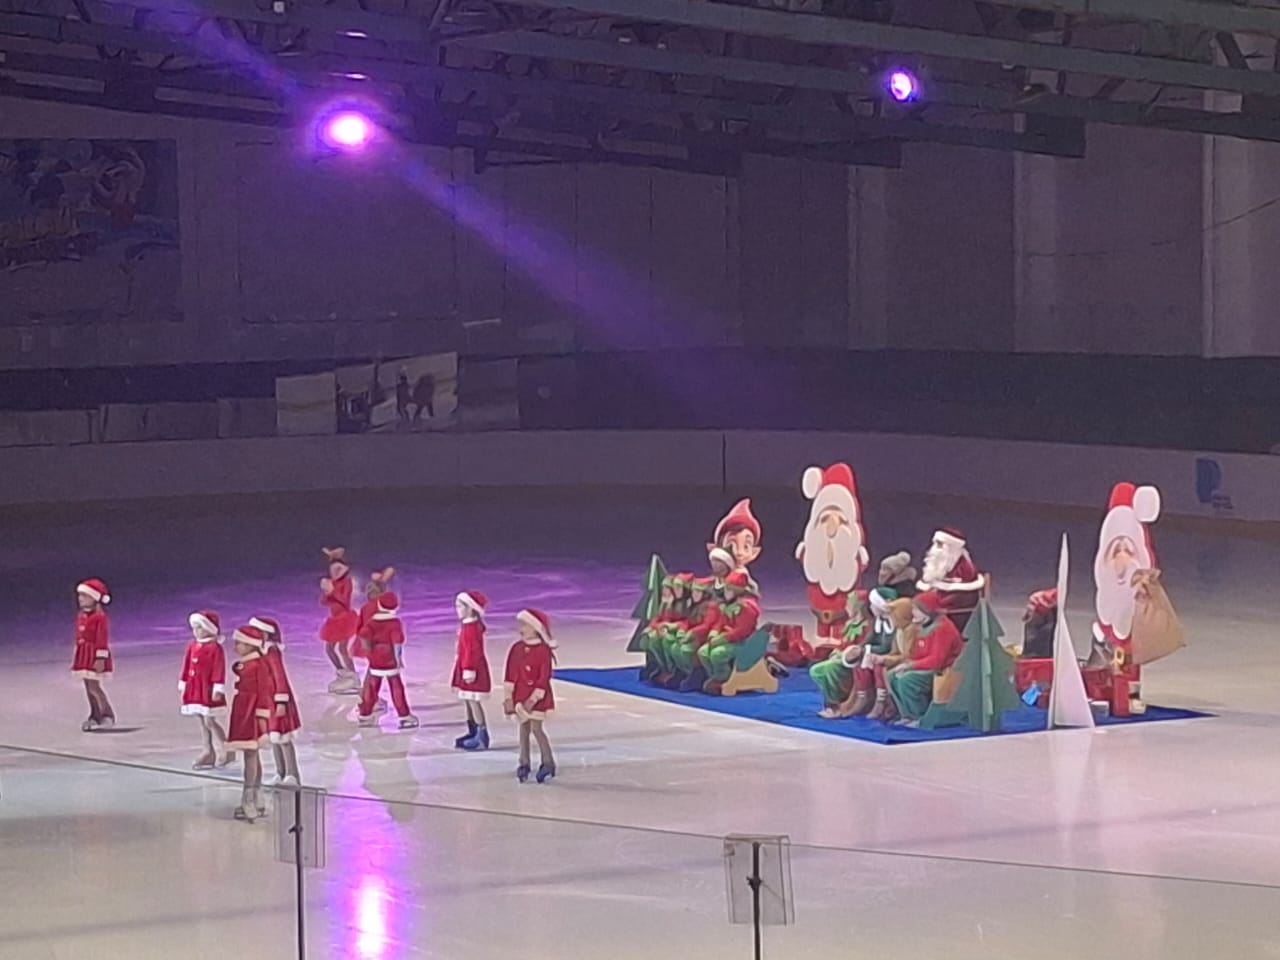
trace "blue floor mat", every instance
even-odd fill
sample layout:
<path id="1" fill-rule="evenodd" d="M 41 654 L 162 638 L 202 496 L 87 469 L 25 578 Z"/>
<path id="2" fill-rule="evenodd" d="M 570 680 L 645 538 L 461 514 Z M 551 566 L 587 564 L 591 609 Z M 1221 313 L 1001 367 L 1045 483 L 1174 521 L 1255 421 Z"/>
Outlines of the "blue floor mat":
<path id="1" fill-rule="evenodd" d="M 820 694 L 804 670 L 793 670 L 790 676 L 782 679 L 777 694 L 743 693 L 733 697 L 721 697 L 700 693 L 682 693 L 656 688 L 640 681 L 638 667 L 604 669 L 556 669 L 555 679 L 670 703 L 795 728 L 882 744 L 926 742 L 1042 731 L 1046 729 L 1047 713 L 1043 709 L 1028 707 L 1004 712 L 1001 731 L 986 734 L 964 727 L 923 730 L 859 718 L 828 720 L 816 716 L 822 705 Z M 1144 715 L 1127 718 L 1099 717 L 1098 725 L 1117 725 L 1202 717 L 1210 715 L 1190 710 L 1149 706 Z"/>

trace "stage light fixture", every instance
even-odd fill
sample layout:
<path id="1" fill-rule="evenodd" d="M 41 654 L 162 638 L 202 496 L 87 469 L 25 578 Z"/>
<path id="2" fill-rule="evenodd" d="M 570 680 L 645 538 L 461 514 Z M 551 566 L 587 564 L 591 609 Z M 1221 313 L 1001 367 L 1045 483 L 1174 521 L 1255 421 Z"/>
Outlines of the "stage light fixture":
<path id="1" fill-rule="evenodd" d="M 920 84 L 918 78 L 908 70 L 896 69 L 889 72 L 885 79 L 885 85 L 891 97 L 900 104 L 917 100 L 920 95 Z"/>
<path id="2" fill-rule="evenodd" d="M 374 137 L 375 126 L 367 116 L 357 111 L 345 110 L 330 115 L 321 122 L 320 135 L 323 142 L 331 148 L 347 152 L 352 152 L 364 149 Z"/>

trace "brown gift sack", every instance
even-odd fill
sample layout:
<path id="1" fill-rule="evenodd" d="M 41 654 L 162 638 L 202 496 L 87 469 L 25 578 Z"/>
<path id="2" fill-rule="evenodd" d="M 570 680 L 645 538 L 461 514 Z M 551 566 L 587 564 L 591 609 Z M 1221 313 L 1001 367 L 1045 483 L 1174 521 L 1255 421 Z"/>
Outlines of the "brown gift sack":
<path id="1" fill-rule="evenodd" d="M 1172 654 L 1186 645 L 1185 635 L 1179 619 L 1160 580 L 1160 570 L 1141 570 L 1134 573 L 1133 584 L 1135 588 L 1135 611 L 1131 634 L 1133 662 L 1138 665 L 1150 663 Z"/>
<path id="2" fill-rule="evenodd" d="M 932 699 L 934 703 L 943 704 L 949 704 L 959 688 L 963 679 L 963 674 L 952 667 L 934 677 Z"/>

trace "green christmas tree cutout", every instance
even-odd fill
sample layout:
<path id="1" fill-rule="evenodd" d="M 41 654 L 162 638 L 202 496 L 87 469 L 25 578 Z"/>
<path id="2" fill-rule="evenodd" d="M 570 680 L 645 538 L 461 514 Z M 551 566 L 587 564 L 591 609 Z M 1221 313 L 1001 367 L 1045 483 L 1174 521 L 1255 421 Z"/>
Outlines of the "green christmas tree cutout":
<path id="1" fill-rule="evenodd" d="M 632 616 L 637 623 L 627 647 L 627 652 L 641 652 L 640 642 L 643 633 L 654 616 L 658 613 L 661 603 L 661 591 L 663 582 L 668 574 L 660 557 L 655 554 L 651 558 L 644 580 L 642 597 L 633 610 Z"/>
<path id="2" fill-rule="evenodd" d="M 960 675 L 960 682 L 948 704 L 931 704 L 920 723 L 922 729 L 964 725 L 984 733 L 1000 730 L 1003 711 L 1019 709 L 1023 705 L 1017 694 L 1013 677 L 1015 663 L 1000 642 L 1004 631 L 986 599 L 982 598 L 966 626 L 964 633 L 965 647 L 951 669 Z"/>

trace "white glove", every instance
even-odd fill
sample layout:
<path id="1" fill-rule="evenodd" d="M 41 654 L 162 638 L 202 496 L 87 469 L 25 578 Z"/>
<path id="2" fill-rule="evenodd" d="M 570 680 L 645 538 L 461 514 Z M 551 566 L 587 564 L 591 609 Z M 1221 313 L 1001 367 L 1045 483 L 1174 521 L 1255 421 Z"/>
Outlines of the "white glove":
<path id="1" fill-rule="evenodd" d="M 477 675 L 475 670 L 464 670 L 462 673 L 463 682 L 468 683 L 475 681 Z"/>

